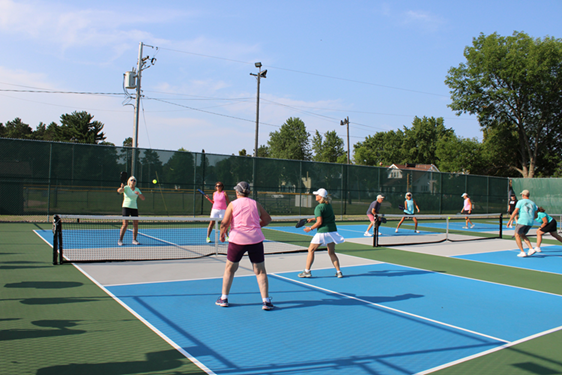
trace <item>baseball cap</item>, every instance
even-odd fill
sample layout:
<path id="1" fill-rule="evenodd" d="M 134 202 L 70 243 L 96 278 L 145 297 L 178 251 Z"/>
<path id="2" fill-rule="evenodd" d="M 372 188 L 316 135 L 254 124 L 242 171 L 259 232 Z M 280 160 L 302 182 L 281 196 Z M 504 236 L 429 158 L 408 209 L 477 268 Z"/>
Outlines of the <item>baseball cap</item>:
<path id="1" fill-rule="evenodd" d="M 324 198 L 326 198 L 328 195 L 328 193 L 326 189 L 322 188 L 318 190 L 313 192 L 314 195 L 318 195 Z"/>
<path id="2" fill-rule="evenodd" d="M 379 195 L 378 194 L 377 199 L 382 198 L 384 199 L 385 197 L 383 195 Z"/>
<path id="3" fill-rule="evenodd" d="M 245 194 L 249 193 L 250 189 L 250 187 L 248 183 L 244 181 L 240 181 L 233 189 L 241 194 Z"/>
<path id="4" fill-rule="evenodd" d="M 529 196 L 530 194 L 529 190 L 526 190 L 526 189 L 522 191 L 521 194 L 522 195 Z"/>
<path id="5" fill-rule="evenodd" d="M 468 194 L 467 193 L 463 193 L 461 196 L 461 197 L 468 196 Z"/>

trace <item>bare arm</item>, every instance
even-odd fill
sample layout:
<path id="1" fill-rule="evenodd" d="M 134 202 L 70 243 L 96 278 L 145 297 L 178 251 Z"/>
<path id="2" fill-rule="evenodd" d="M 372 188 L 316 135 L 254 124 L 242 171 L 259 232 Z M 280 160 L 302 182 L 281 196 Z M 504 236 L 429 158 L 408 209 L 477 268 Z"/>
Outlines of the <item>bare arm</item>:
<path id="1" fill-rule="evenodd" d="M 271 218 L 270 216 L 262 206 L 259 202 L 256 202 L 260 216 L 260 226 L 262 227 L 266 226 L 271 222 Z"/>
<path id="2" fill-rule="evenodd" d="M 121 185 L 117 190 L 118 193 L 122 194 L 124 191 L 124 184 L 122 183 Z"/>
<path id="3" fill-rule="evenodd" d="M 510 217 L 510 221 L 512 221 L 519 211 L 519 208 L 515 208 L 515 209 L 511 215 Z"/>
<path id="4" fill-rule="evenodd" d="M 320 216 L 318 217 L 316 217 L 316 223 L 309 227 L 306 227 L 305 226 L 304 231 L 308 233 L 309 232 L 312 230 L 317 228 L 321 226 L 322 224 L 322 217 Z"/>

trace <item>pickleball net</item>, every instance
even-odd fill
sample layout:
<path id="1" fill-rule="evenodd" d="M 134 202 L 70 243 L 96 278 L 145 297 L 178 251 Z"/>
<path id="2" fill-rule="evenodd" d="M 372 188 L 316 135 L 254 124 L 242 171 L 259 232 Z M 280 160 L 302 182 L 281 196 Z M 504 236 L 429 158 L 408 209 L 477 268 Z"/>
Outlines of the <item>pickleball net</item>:
<path id="1" fill-rule="evenodd" d="M 209 218 L 175 217 L 136 217 L 138 224 L 137 245 L 133 244 L 133 222 L 131 217 L 113 216 L 71 215 L 56 215 L 53 224 L 53 263 L 74 262 L 135 261 L 187 259 L 204 257 L 211 255 L 226 254 L 228 243 L 219 241 L 219 231 L 213 229 L 210 236 L 210 242 L 207 242 L 207 229 L 211 221 L 215 221 L 215 228 L 219 228 L 220 222 Z M 284 217 L 273 217 L 270 225 L 261 229 L 265 236 L 264 247 L 266 254 L 272 254 L 307 251 L 311 237 L 293 227 L 305 216 L 286 216 Z M 118 244 L 122 223 L 125 218 L 129 223 L 121 245 Z M 282 231 L 281 228 L 293 228 L 296 230 Z"/>
<path id="2" fill-rule="evenodd" d="M 452 242 L 469 241 L 497 238 L 501 238 L 504 232 L 503 225 L 503 214 L 484 214 L 478 215 L 472 214 L 468 216 L 471 222 L 467 224 L 465 219 L 466 215 L 461 214 L 451 215 L 397 215 L 391 214 L 382 216 L 386 222 L 380 225 L 378 238 L 373 239 L 374 246 L 400 246 L 405 245 L 438 243 L 448 241 Z M 417 232 L 415 229 L 414 216 L 418 222 Z M 404 218 L 405 219 L 401 225 L 397 230 L 398 223 Z"/>

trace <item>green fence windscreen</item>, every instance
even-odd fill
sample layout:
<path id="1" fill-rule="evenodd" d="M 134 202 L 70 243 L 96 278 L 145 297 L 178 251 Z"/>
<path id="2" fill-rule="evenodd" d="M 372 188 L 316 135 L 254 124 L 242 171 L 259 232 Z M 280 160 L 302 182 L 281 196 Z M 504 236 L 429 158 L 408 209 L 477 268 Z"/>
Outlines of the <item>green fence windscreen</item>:
<path id="1" fill-rule="evenodd" d="M 364 215 L 370 203 L 380 194 L 385 195 L 384 212 L 398 214 L 406 192 L 411 192 L 423 213 L 445 214 L 459 212 L 462 206 L 462 194 L 467 191 L 476 207 L 475 213 L 504 213 L 507 203 L 508 179 L 502 178 L 339 164 L 188 152 L 147 149 L 134 149 L 126 147 L 49 142 L 0 138 L 0 215 L 105 214 L 121 214 L 122 196 L 116 192 L 120 185 L 119 175 L 122 170 L 131 173 L 132 158 L 136 159 L 135 173 L 139 188 L 147 200 L 139 202 L 139 211 L 143 216 L 170 215 L 197 216 L 210 214 L 210 204 L 196 189 L 211 193 L 217 180 L 223 183 L 232 200 L 235 196 L 232 188 L 241 180 L 251 184 L 254 197 L 273 215 L 311 215 L 316 204 L 311 192 L 320 188 L 327 189 L 331 197 L 334 210 L 337 215 Z"/>

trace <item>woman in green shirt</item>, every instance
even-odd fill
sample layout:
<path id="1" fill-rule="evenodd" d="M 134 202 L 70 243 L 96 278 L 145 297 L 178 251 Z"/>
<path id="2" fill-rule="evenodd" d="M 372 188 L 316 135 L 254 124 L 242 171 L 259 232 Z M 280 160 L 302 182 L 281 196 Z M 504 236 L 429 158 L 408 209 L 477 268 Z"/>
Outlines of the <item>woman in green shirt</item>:
<path id="1" fill-rule="evenodd" d="M 137 179 L 132 175 L 128 180 L 127 185 L 121 184 L 120 188 L 116 191 L 124 196 L 122 207 L 122 216 L 138 217 L 138 213 L 137 198 L 141 198 L 144 202 L 145 198 L 136 186 Z M 119 247 L 123 245 L 123 239 L 128 226 L 128 220 L 124 220 L 120 232 L 120 237 L 118 243 Z M 133 245 L 140 245 L 137 240 L 138 226 L 138 220 L 133 220 Z"/>
<path id="2" fill-rule="evenodd" d="M 311 267 L 314 261 L 314 253 L 321 244 L 327 246 L 329 256 L 333 264 L 337 271 L 336 276 L 340 278 L 343 277 L 339 264 L 339 260 L 335 252 L 335 245 L 345 241 L 343 237 L 338 233 L 333 210 L 328 198 L 328 192 L 322 188 L 317 191 L 313 192 L 319 205 L 316 207 L 314 212 L 315 218 L 308 219 L 308 222 L 315 221 L 317 222 L 309 227 L 305 227 L 304 230 L 307 233 L 316 228 L 317 232 L 313 238 L 308 249 L 308 253 L 305 270 L 297 276 L 303 278 L 307 278 L 311 277 Z"/>

